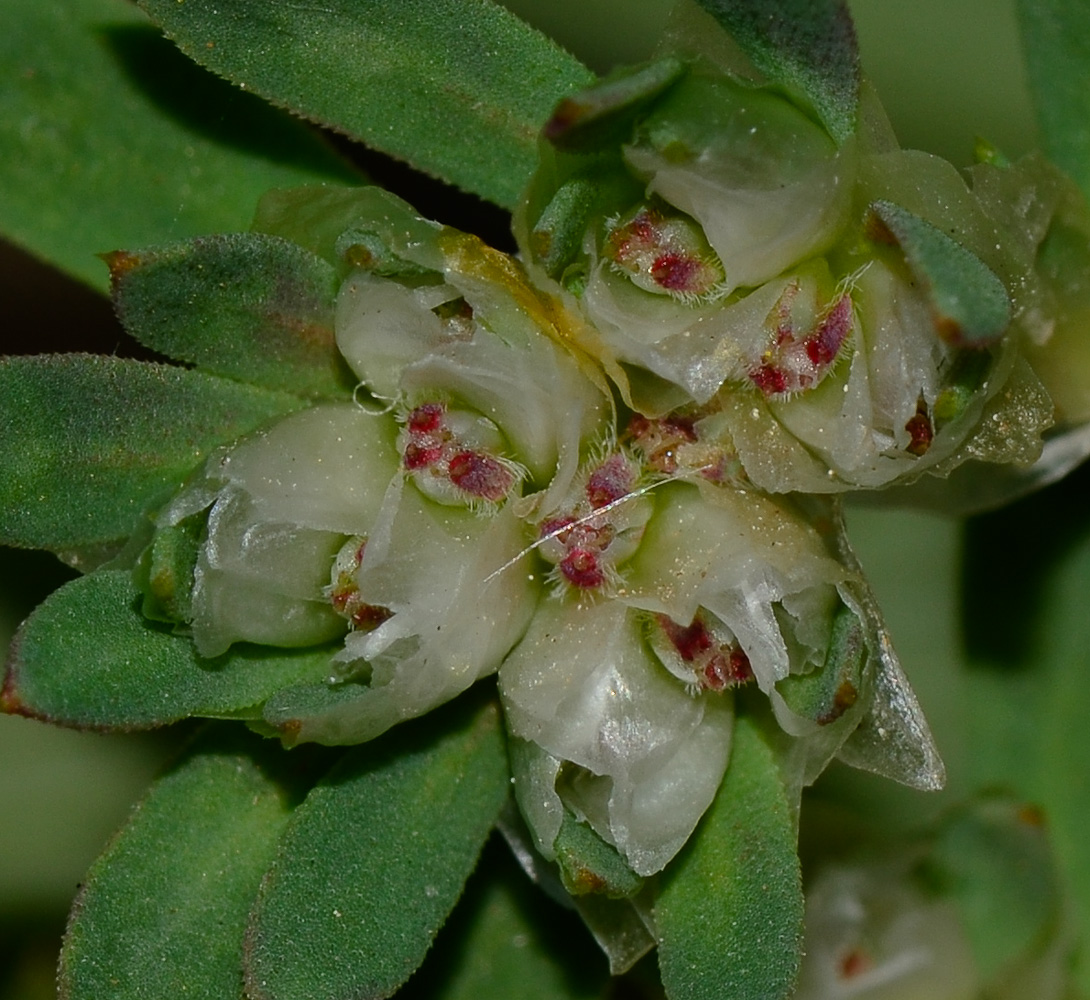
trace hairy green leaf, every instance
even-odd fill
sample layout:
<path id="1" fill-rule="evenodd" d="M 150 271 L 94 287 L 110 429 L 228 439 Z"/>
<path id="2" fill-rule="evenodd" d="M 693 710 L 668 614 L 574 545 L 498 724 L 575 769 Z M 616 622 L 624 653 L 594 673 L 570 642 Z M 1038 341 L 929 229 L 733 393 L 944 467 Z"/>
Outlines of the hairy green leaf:
<path id="1" fill-rule="evenodd" d="M 424 965 L 398 995 L 399 1000 L 586 1000 L 605 995 L 608 972 L 605 960 L 576 914 L 550 901 L 519 869 L 504 843 L 494 838 L 486 847 L 479 867 L 467 884 L 465 894 L 442 931 Z"/>
<path id="2" fill-rule="evenodd" d="M 776 685 L 791 710 L 822 725 L 828 725 L 840 718 L 856 703 L 862 688 L 863 672 L 868 656 L 863 624 L 850 608 L 843 606 L 835 616 L 826 660 L 822 667 L 805 674 L 790 674 Z"/>
<path id="3" fill-rule="evenodd" d="M 325 180 L 358 181 L 357 176 L 301 123 L 197 69 L 173 49 L 132 5 L 116 0 L 67 0 L 63 5 L 26 0 L 6 0 L 0 7 L 0 60 L 7 83 L 0 91 L 0 225 L 3 235 L 104 292 L 108 275 L 94 254 L 113 248 L 142 245 L 214 231 L 245 229 L 257 198 L 267 188 Z"/>
<path id="4" fill-rule="evenodd" d="M 859 96 L 860 70 L 855 32 L 846 0 L 698 0 L 728 31 L 762 73 L 808 100 L 831 135 L 839 142 L 845 142 L 855 131 Z"/>
<path id="5" fill-rule="evenodd" d="M 673 57 L 666 57 L 645 66 L 615 74 L 593 87 L 560 101 L 543 130 L 543 136 L 560 149 L 571 151 L 590 151 L 607 148 L 629 139 L 638 114 L 686 73 L 685 63 Z"/>
<path id="6" fill-rule="evenodd" d="M 148 512 L 165 501 L 215 446 L 227 443 L 304 404 L 296 397 L 170 366 L 88 355 L 19 356 L 0 360 L 0 543 L 56 551 L 122 541 L 134 532 Z"/>
<path id="7" fill-rule="evenodd" d="M 74 908 L 62 953 L 58 993 L 63 1000 L 135 1000 L 152 997 L 190 997 L 215 1000 L 241 995 L 242 944 L 248 912 L 290 813 L 307 758 L 288 754 L 236 728 L 229 737 L 222 729 L 201 740 L 190 754 L 155 784 L 126 827 L 92 869 Z"/>
<path id="8" fill-rule="evenodd" d="M 117 313 L 131 336 L 154 350 L 214 374 L 311 397 L 348 396 L 356 380 L 336 349 L 333 326 L 336 274 L 328 263 L 289 241 L 266 235 L 248 233 L 205 237 L 166 246 L 134 251 L 118 251 L 107 255 Z"/>
<path id="9" fill-rule="evenodd" d="M 246 966 L 247 991 L 254 1000 L 320 1000 L 389 997 L 416 969 L 460 894 L 508 791 L 508 773 L 497 705 L 472 697 L 350 752 L 297 810 L 259 895 L 248 936 Z"/>
<path id="10" fill-rule="evenodd" d="M 742 714 L 736 721 L 730 762 L 720 791 L 693 838 L 666 873 L 655 911 L 659 940 L 659 965 L 669 1000 L 781 1000 L 791 995 L 799 967 L 802 934 L 803 900 L 793 824 L 784 789 L 773 754 L 752 718 Z"/>
<path id="11" fill-rule="evenodd" d="M 302 5 L 284 0 L 141 0 L 141 5 L 185 52 L 207 68 L 300 114 L 344 132 L 432 174 L 509 208 L 513 207 L 536 162 L 536 136 L 557 101 L 593 79 L 589 70 L 545 37 L 490 0 L 402 0 L 395 4 L 373 0 L 329 0 L 319 5 Z"/>
<path id="12" fill-rule="evenodd" d="M 1077 182 L 1085 195 L 1090 199 L 1090 130 L 1086 127 L 1090 117 L 1090 6 L 1083 0 L 1018 0 L 1016 5 L 1022 36 L 1027 75 L 1044 148 L 1048 155 Z"/>
<path id="13" fill-rule="evenodd" d="M 935 226 L 892 202 L 881 200 L 871 204 L 867 227 L 868 235 L 877 242 L 893 243 L 899 246 L 913 276 L 928 295 L 937 332 L 946 340 L 956 345 L 974 347 L 986 346 L 1001 337 L 1010 324 L 1012 313 L 1010 300 L 1001 280 L 975 255 Z"/>
<path id="14" fill-rule="evenodd" d="M 191 641 L 145 619 L 140 612 L 141 596 L 126 570 L 102 570 L 70 581 L 47 598 L 20 628 L 10 646 L 8 670 L 0 700 L 2 710 L 78 727 L 125 730 L 155 727 L 189 716 L 219 716 L 243 713 L 264 701 L 273 692 L 287 685 L 326 676 L 331 652 L 324 648 L 290 651 L 239 645 L 226 655 L 208 660 L 198 657 Z"/>
<path id="15" fill-rule="evenodd" d="M 610 898 L 625 898 L 633 896 L 642 888 L 644 880 L 631 869 L 617 849 L 603 840 L 587 823 L 579 820 L 570 811 L 565 810 L 563 821 L 553 846 L 556 853 L 561 879 L 568 892 L 574 896 L 590 893 L 602 894 Z"/>

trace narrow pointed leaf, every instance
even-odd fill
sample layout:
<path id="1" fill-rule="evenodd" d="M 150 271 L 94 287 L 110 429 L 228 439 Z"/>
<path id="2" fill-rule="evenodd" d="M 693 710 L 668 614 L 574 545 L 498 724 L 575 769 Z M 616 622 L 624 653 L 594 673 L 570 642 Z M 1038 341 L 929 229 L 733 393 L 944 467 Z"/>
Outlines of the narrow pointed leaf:
<path id="1" fill-rule="evenodd" d="M 134 252 L 118 251 L 107 255 L 117 312 L 128 332 L 137 340 L 156 351 L 214 374 L 309 397 L 347 396 L 356 381 L 335 347 L 332 316 L 338 281 L 331 265 L 291 242 L 269 236 L 247 233 L 213 236 Z"/>
<path id="2" fill-rule="evenodd" d="M 225 444 L 302 405 L 300 398 L 178 368 L 110 357 L 59 355 L 0 358 L 0 544 L 59 550 L 122 541 L 136 530 L 148 512 L 163 503 L 216 445 Z"/>
<path id="3" fill-rule="evenodd" d="M 75 905 L 60 962 L 59 995 L 63 1000 L 135 1000 L 139 998 L 184 996 L 212 1000 L 240 996 L 242 944 L 248 912 L 290 813 L 306 758 L 295 757 L 236 728 L 235 735 L 203 739 L 191 754 L 157 782 L 119 836 L 94 866 Z"/>
<path id="4" fill-rule="evenodd" d="M 329 0 L 319 5 L 302 5 L 284 0 L 141 0 L 141 4 L 185 53 L 209 69 L 304 116 L 344 132 L 436 176 L 508 208 L 513 207 L 536 162 L 536 136 L 558 100 L 592 81 L 590 70 L 492 0 L 402 0 L 397 4 L 368 0 Z"/>
<path id="5" fill-rule="evenodd" d="M 25 622 L 12 641 L 0 709 L 75 727 L 122 730 L 148 728 L 191 716 L 219 716 L 246 712 L 286 685 L 327 675 L 331 651 L 323 648 L 289 651 L 239 645 L 226 655 L 209 660 L 198 657 L 191 641 L 162 625 L 149 622 L 140 613 L 141 596 L 127 571 L 102 570 L 71 581 L 48 597 Z"/>
<path id="6" fill-rule="evenodd" d="M 1086 196 L 1090 199 L 1090 132 L 1085 125 L 1090 119 L 1090 6 L 1082 0 L 1019 0 L 1016 5 L 1030 90 L 1044 149 L 1050 157 L 1077 182 Z"/>
<path id="7" fill-rule="evenodd" d="M 295 814 L 255 906 L 247 947 L 247 995 L 256 1000 L 357 1000 L 391 996 L 418 966 L 459 895 L 508 791 L 508 774 L 497 706 L 471 698 L 443 713 L 436 713 L 349 753 Z"/>
<path id="8" fill-rule="evenodd" d="M 0 7 L 0 61 L 7 81 L 0 94 L 0 233 L 101 291 L 107 289 L 107 273 L 95 253 L 209 232 L 245 229 L 258 196 L 270 187 L 327 181 L 352 182 L 358 178 L 305 125 L 199 70 L 173 49 L 132 5 L 116 0 L 74 0 L 60 4 L 26 0 L 6 0 Z"/>
<path id="9" fill-rule="evenodd" d="M 782 1000 L 791 994 L 799 967 L 802 931 L 803 901 L 793 825 L 783 786 L 773 754 L 751 717 L 737 718 L 730 763 L 719 794 L 690 843 L 667 872 L 655 911 L 659 937 L 659 966 L 669 1000 Z"/>
<path id="10" fill-rule="evenodd" d="M 894 243 L 902 250 L 912 275 L 928 295 L 937 332 L 950 343 L 961 346 L 980 347 L 993 343 L 1007 330 L 1012 318 L 1011 303 L 1002 282 L 978 257 L 936 227 L 903 208 L 889 201 L 876 201 L 871 206 L 867 225 L 869 234 L 874 241 Z"/>
<path id="11" fill-rule="evenodd" d="M 729 32 L 759 70 L 772 81 L 795 91 L 810 101 L 829 133 L 840 143 L 855 133 L 860 81 L 859 59 L 854 27 L 846 0 L 698 0 Z"/>

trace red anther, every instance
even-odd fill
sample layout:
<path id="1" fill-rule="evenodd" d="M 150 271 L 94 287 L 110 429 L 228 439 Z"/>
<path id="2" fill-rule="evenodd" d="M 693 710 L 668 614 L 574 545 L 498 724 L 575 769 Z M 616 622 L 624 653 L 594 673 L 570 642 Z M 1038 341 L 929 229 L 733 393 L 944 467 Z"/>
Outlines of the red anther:
<path id="1" fill-rule="evenodd" d="M 365 604 L 360 604 L 351 610 L 349 617 L 354 628 L 363 631 L 372 631 L 393 616 L 393 612 L 384 606 Z"/>
<path id="2" fill-rule="evenodd" d="M 911 439 L 905 450 L 911 454 L 918 457 L 926 453 L 932 443 L 934 432 L 930 420 L 924 415 L 916 414 L 906 422 L 905 429 L 910 435 Z"/>
<path id="3" fill-rule="evenodd" d="M 549 519 L 541 523 L 539 535 L 540 539 L 556 537 L 562 544 L 566 542 L 570 532 L 564 530 L 573 524 L 573 519 L 569 517 Z"/>
<path id="4" fill-rule="evenodd" d="M 587 549 L 578 548 L 570 550 L 565 557 L 559 562 L 558 567 L 566 580 L 572 585 L 582 589 L 594 589 L 602 586 L 605 581 L 605 574 L 600 564 L 597 552 Z"/>
<path id="5" fill-rule="evenodd" d="M 705 689 L 718 692 L 727 688 L 731 682 L 729 665 L 726 659 L 721 653 L 716 653 L 707 663 L 702 671 L 701 684 Z"/>
<path id="6" fill-rule="evenodd" d="M 713 642 L 712 638 L 703 622 L 696 620 L 688 626 L 682 626 L 665 615 L 657 615 L 657 620 L 682 659 L 686 662 L 692 662 L 696 657 L 712 648 Z"/>
<path id="7" fill-rule="evenodd" d="M 654 281 L 666 290 L 679 292 L 704 291 L 702 279 L 703 262 L 699 258 L 674 252 L 666 252 L 655 258 L 650 267 L 650 274 Z"/>
<path id="8" fill-rule="evenodd" d="M 631 465 L 621 453 L 615 453 L 608 458 L 590 474 L 584 491 L 593 508 L 598 509 L 621 498 L 631 492 L 636 478 Z"/>
<path id="9" fill-rule="evenodd" d="M 927 410 L 926 401 L 921 397 L 917 404 L 917 412 L 905 423 L 905 430 L 910 434 L 910 441 L 905 450 L 917 457 L 921 456 L 927 452 L 931 445 L 934 437 L 934 427 Z"/>
<path id="10" fill-rule="evenodd" d="M 785 372 L 766 363 L 759 366 L 749 372 L 749 377 L 760 390 L 767 396 L 784 393 L 788 387 L 787 377 Z"/>
<path id="11" fill-rule="evenodd" d="M 441 446 L 429 445 L 420 445 L 409 441 L 405 448 L 403 456 L 403 464 L 405 469 L 412 471 L 432 466 L 441 458 L 443 450 Z"/>
<path id="12" fill-rule="evenodd" d="M 853 310 L 851 297 L 844 294 L 822 320 L 816 330 L 805 341 L 806 352 L 809 359 L 815 366 L 823 367 L 832 363 L 851 330 Z"/>
<path id="13" fill-rule="evenodd" d="M 729 672 L 732 682 L 738 684 L 745 683 L 754 679 L 752 668 L 748 655 L 739 646 L 731 649 L 729 660 Z"/>
<path id="14" fill-rule="evenodd" d="M 466 450 L 457 453 L 449 459 L 448 473 L 452 483 L 461 490 L 471 495 L 495 502 L 502 500 L 514 485 L 515 477 L 511 470 L 491 456 L 478 452 Z"/>
<path id="15" fill-rule="evenodd" d="M 426 434 L 435 432 L 442 426 L 445 410 L 444 404 L 434 402 L 423 404 L 415 408 L 408 416 L 406 423 L 408 430 L 414 434 Z"/>

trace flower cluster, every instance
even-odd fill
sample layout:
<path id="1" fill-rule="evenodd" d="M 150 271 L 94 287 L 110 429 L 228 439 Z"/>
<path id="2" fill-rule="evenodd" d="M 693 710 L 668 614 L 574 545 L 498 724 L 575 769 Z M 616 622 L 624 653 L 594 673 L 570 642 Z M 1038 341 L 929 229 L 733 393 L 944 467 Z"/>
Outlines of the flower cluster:
<path id="1" fill-rule="evenodd" d="M 156 551 L 186 549 L 192 570 L 174 594 L 156 594 L 156 611 L 189 629 L 200 655 L 213 658 L 237 642 L 299 647 L 337 641 L 327 680 L 285 687 L 263 706 L 263 723 L 287 742 L 360 743 L 452 699 L 487 674 L 498 673 L 521 821 L 505 824 L 529 854 L 557 865 L 569 893 L 631 898 L 679 852 L 714 797 L 728 763 L 736 712 L 762 718 L 794 794 L 837 758 L 922 788 L 941 785 L 943 769 L 844 534 L 836 494 L 947 473 L 968 459 L 1031 464 L 1053 419 L 1051 399 L 1026 357 L 1027 345 L 1044 342 L 1048 292 L 1035 260 L 1050 219 L 1043 173 L 1031 165 L 982 167 L 971 189 L 948 164 L 896 148 L 876 106 L 864 104 L 864 127 L 841 143 L 781 92 L 740 80 L 718 65 L 669 60 L 559 109 L 519 222 L 523 264 L 460 232 L 428 223 L 379 188 L 346 193 L 313 189 L 278 195 L 277 218 L 318 219 L 341 276 L 335 314 L 336 347 L 358 382 L 352 401 L 317 403 L 218 453 L 158 517 Z M 599 863 L 568 864 L 572 828 L 618 862 L 630 879 L 606 878 Z M 1042 218 L 1029 236 L 993 189 L 1024 184 Z"/>

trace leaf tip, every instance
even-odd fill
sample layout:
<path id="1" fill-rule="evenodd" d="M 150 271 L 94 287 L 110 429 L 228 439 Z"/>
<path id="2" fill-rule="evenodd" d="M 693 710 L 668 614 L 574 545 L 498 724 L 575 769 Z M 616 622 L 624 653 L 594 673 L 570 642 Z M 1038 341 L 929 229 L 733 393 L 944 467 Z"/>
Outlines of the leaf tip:
<path id="1" fill-rule="evenodd" d="M 99 254 L 99 258 L 105 262 L 109 271 L 111 284 L 116 287 L 117 283 L 129 272 L 140 266 L 143 262 L 142 257 L 138 254 L 130 251 L 116 250 Z"/>

